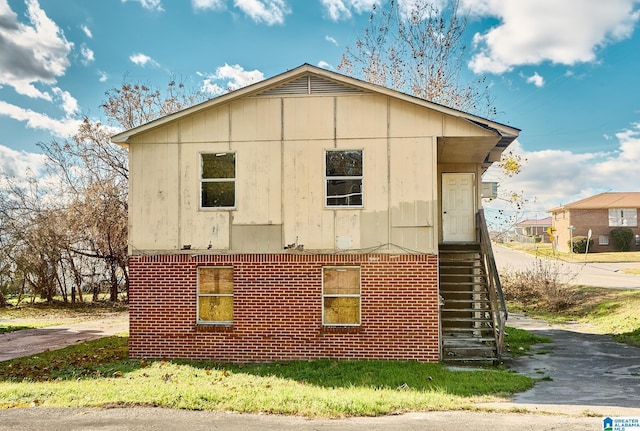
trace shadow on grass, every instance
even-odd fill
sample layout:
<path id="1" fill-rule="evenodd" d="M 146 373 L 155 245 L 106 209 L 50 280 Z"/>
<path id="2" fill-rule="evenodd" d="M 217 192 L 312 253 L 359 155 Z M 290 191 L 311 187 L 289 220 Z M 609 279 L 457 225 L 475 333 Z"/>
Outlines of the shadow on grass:
<path id="1" fill-rule="evenodd" d="M 139 370 L 152 374 L 155 365 L 178 365 L 182 368 L 189 367 L 198 370 L 216 370 L 228 375 L 243 375 L 270 378 L 275 377 L 323 388 L 353 388 L 434 391 L 452 395 L 469 396 L 489 394 L 504 394 L 522 391 L 533 387 L 533 380 L 525 376 L 498 369 L 450 369 L 440 363 L 427 363 L 391 361 L 325 360 L 280 362 L 256 364 L 226 364 L 207 361 L 190 361 L 134 360 L 128 358 L 127 337 L 112 336 L 29 357 L 16 359 L 0 363 L 0 381 L 19 381 L 86 380 L 122 377 Z"/>
<path id="2" fill-rule="evenodd" d="M 67 347 L 59 350 L 49 351 L 27 357 L 0 362 L 0 381 L 26 381 L 73 380 L 108 376 L 114 373 L 124 373 L 132 371 L 143 366 L 137 361 L 128 361 L 127 337 L 111 336 Z"/>

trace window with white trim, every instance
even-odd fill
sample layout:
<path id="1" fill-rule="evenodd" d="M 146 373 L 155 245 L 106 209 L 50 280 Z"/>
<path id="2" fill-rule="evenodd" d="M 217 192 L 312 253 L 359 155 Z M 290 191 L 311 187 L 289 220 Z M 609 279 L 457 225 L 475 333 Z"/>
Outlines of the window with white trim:
<path id="1" fill-rule="evenodd" d="M 612 208 L 608 210 L 609 227 L 638 227 L 637 218 L 637 208 Z"/>
<path id="2" fill-rule="evenodd" d="M 358 326 L 361 322 L 361 297 L 360 274 L 360 267 L 323 267 L 323 306 L 322 313 L 323 325 L 328 326 Z"/>
<path id="3" fill-rule="evenodd" d="M 217 208 L 226 209 L 235 207 L 235 199 L 236 157 L 235 153 L 205 153 L 201 155 L 201 177 L 200 181 L 201 189 L 201 208 Z"/>
<path id="4" fill-rule="evenodd" d="M 601 245 L 609 245 L 609 236 L 607 235 L 599 235 L 599 240 L 598 244 Z"/>
<path id="5" fill-rule="evenodd" d="M 363 150 L 330 150 L 325 153 L 325 186 L 326 207 L 363 207 Z"/>
<path id="6" fill-rule="evenodd" d="M 233 324 L 233 292 L 234 288 L 233 267 L 199 267 L 197 275 L 197 323 L 202 324 Z"/>

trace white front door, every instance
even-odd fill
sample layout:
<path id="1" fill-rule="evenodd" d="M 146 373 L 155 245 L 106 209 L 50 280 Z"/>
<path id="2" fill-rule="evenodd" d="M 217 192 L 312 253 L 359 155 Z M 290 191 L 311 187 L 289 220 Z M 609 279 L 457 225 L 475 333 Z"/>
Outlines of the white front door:
<path id="1" fill-rule="evenodd" d="M 476 239 L 475 224 L 475 189 L 474 185 L 475 173 L 442 173 L 442 218 L 443 242 L 474 242 Z"/>

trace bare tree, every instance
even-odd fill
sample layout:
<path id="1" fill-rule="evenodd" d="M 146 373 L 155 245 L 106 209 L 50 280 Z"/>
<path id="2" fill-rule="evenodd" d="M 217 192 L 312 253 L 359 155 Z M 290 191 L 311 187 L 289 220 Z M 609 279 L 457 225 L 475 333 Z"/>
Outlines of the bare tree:
<path id="1" fill-rule="evenodd" d="M 205 99 L 204 94 L 198 91 L 188 92 L 184 85 L 170 81 L 165 91 L 155 90 L 148 85 L 124 83 L 118 88 L 107 91 L 107 101 L 101 105 L 109 126 L 85 117 L 77 133 L 72 140 L 60 143 L 55 141 L 41 145 L 50 162 L 49 167 L 64 179 L 64 194 L 66 198 L 66 214 L 69 225 L 73 227 L 67 246 L 69 253 L 77 258 L 83 257 L 100 260 L 104 272 L 102 279 L 96 280 L 93 273 L 86 275 L 94 287 L 103 284 L 109 284 L 109 299 L 116 302 L 120 291 L 127 292 L 128 280 L 127 232 L 128 218 L 128 151 L 111 143 L 110 136 L 117 131 L 132 128 L 190 106 Z M 83 268 L 69 264 L 66 269 L 76 280 Z"/>
<path id="2" fill-rule="evenodd" d="M 453 108 L 488 116 L 495 116 L 495 111 L 490 98 L 485 76 L 480 76 L 470 82 L 463 81 L 462 71 L 465 49 L 463 37 L 466 27 L 466 17 L 461 14 L 458 0 L 447 3 L 448 7 L 439 9 L 432 0 L 417 0 L 409 3 L 391 0 L 386 7 L 374 6 L 369 21 L 369 26 L 357 40 L 354 47 L 347 48 L 338 67 L 343 73 Z"/>

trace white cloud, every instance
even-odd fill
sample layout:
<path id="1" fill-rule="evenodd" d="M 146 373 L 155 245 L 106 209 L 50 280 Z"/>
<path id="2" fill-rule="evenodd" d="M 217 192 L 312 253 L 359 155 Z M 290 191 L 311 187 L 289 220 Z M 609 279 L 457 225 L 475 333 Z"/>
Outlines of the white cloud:
<path id="1" fill-rule="evenodd" d="M 258 70 L 246 71 L 239 65 L 230 65 L 226 64 L 218 68 L 214 74 L 207 75 L 199 73 L 200 76 L 206 76 L 203 80 L 202 90 L 210 94 L 218 95 L 228 91 L 232 91 L 255 83 L 264 80 L 264 74 Z M 214 81 L 225 81 L 220 85 Z"/>
<path id="2" fill-rule="evenodd" d="M 474 37 L 474 46 L 476 53 L 470 62 L 471 69 L 477 73 L 487 72 L 499 74 L 510 71 L 513 67 L 523 65 L 535 65 L 547 61 L 558 64 L 569 65 L 597 61 L 597 50 L 611 43 L 630 37 L 640 16 L 640 11 L 636 8 L 637 0 L 602 1 L 598 0 L 521 0 L 517 1 L 505 0 L 463 0 L 462 7 L 471 13 L 480 16 L 497 18 L 501 23 L 482 34 L 478 33 Z"/>
<path id="3" fill-rule="evenodd" d="M 77 133 L 81 121 L 69 118 L 65 118 L 60 120 L 54 119 L 44 114 L 20 107 L 0 100 L 0 116 L 5 116 L 13 119 L 17 121 L 21 121 L 26 123 L 26 127 L 34 129 L 46 130 L 56 136 L 63 137 L 70 137 Z M 68 97 L 62 91 L 60 96 L 63 101 L 64 109 L 72 109 L 73 104 Z"/>
<path id="4" fill-rule="evenodd" d="M 335 38 L 328 35 L 327 35 L 323 38 L 328 42 L 334 44 L 336 46 L 341 46 Z"/>
<path id="5" fill-rule="evenodd" d="M 319 61 L 317 65 L 318 67 L 329 70 L 335 70 L 335 69 L 332 65 L 325 61 Z"/>
<path id="6" fill-rule="evenodd" d="M 526 214 L 523 218 L 528 218 L 534 213 L 544 217 L 547 210 L 588 196 L 607 191 L 621 192 L 626 191 L 637 191 L 640 183 L 640 142 L 640 123 L 635 123 L 629 129 L 616 133 L 618 147 L 615 151 L 598 153 L 578 153 L 566 150 L 548 150 L 528 152 L 516 141 L 508 148 L 526 159 L 519 174 L 511 178 L 501 178 L 495 166 L 490 168 L 482 179 L 485 181 L 500 181 L 499 190 L 503 193 L 509 191 L 523 193 L 529 199 L 521 211 Z M 503 200 L 498 199 L 484 205 L 490 211 L 516 211 Z"/>
<path id="7" fill-rule="evenodd" d="M 533 76 L 527 77 L 526 82 L 534 84 L 537 87 L 543 87 L 545 83 L 544 78 L 540 76 L 536 71 Z"/>
<path id="8" fill-rule="evenodd" d="M 360 14 L 364 12 L 371 12 L 374 5 L 378 5 L 381 4 L 381 0 L 320 0 L 327 14 L 331 20 L 336 21 L 345 20 L 349 19 L 353 16 L 353 12 Z M 401 6 L 408 1 L 407 0 L 400 2 Z"/>
<path id="9" fill-rule="evenodd" d="M 140 53 L 137 53 L 130 56 L 129 60 L 135 64 L 142 67 L 146 67 L 148 65 L 154 67 L 160 67 L 159 63 L 154 60 L 150 57 L 144 54 Z"/>
<path id="10" fill-rule="evenodd" d="M 335 45 L 335 46 L 339 46 L 339 44 L 336 39 L 328 35 L 326 35 L 325 38 L 326 41 L 331 43 Z"/>
<path id="11" fill-rule="evenodd" d="M 25 180 L 30 176 L 36 175 L 44 171 L 47 158 L 44 154 L 40 154 L 17 151 L 7 147 L 0 145 L 0 175 L 5 175 L 11 178 L 21 180 Z"/>
<path id="12" fill-rule="evenodd" d="M 192 8 L 195 10 L 222 10 L 226 8 L 226 0 L 191 0 Z"/>
<path id="13" fill-rule="evenodd" d="M 53 90 L 55 95 L 58 96 L 61 101 L 61 107 L 66 114 L 69 118 L 71 117 L 79 112 L 78 102 L 69 92 L 61 90 L 60 88 L 55 87 Z"/>
<path id="14" fill-rule="evenodd" d="M 99 82 L 106 82 L 109 78 L 109 76 L 107 72 L 102 71 L 98 71 L 98 78 Z"/>
<path id="15" fill-rule="evenodd" d="M 11 86 L 20 94 L 33 98 L 51 99 L 49 94 L 36 88 L 33 83 L 55 84 L 57 76 L 63 76 L 70 65 L 68 56 L 73 47 L 73 43 L 67 41 L 61 29 L 46 14 L 41 8 L 37 0 L 26 0 L 27 9 L 26 14 L 29 23 L 22 23 L 18 21 L 17 14 L 11 10 L 9 5 L 3 0 L 0 4 L 0 63 L 0 85 L 5 84 Z"/>
<path id="16" fill-rule="evenodd" d="M 81 29 L 89 39 L 93 38 L 93 36 L 91 30 L 85 25 L 81 25 Z"/>
<path id="17" fill-rule="evenodd" d="M 285 0 L 234 0 L 234 4 L 245 13 L 253 20 L 258 23 L 263 22 L 268 25 L 283 24 L 285 16 L 292 12 L 290 8 Z"/>
<path id="18" fill-rule="evenodd" d="M 81 61 L 84 66 L 88 65 L 95 61 L 95 59 L 94 52 L 84 44 L 82 44 L 80 49 L 81 57 Z"/>
<path id="19" fill-rule="evenodd" d="M 159 12 L 163 12 L 164 10 L 161 0 L 121 0 L 124 4 L 128 1 L 132 1 L 139 2 L 143 8 L 150 10 Z"/>

